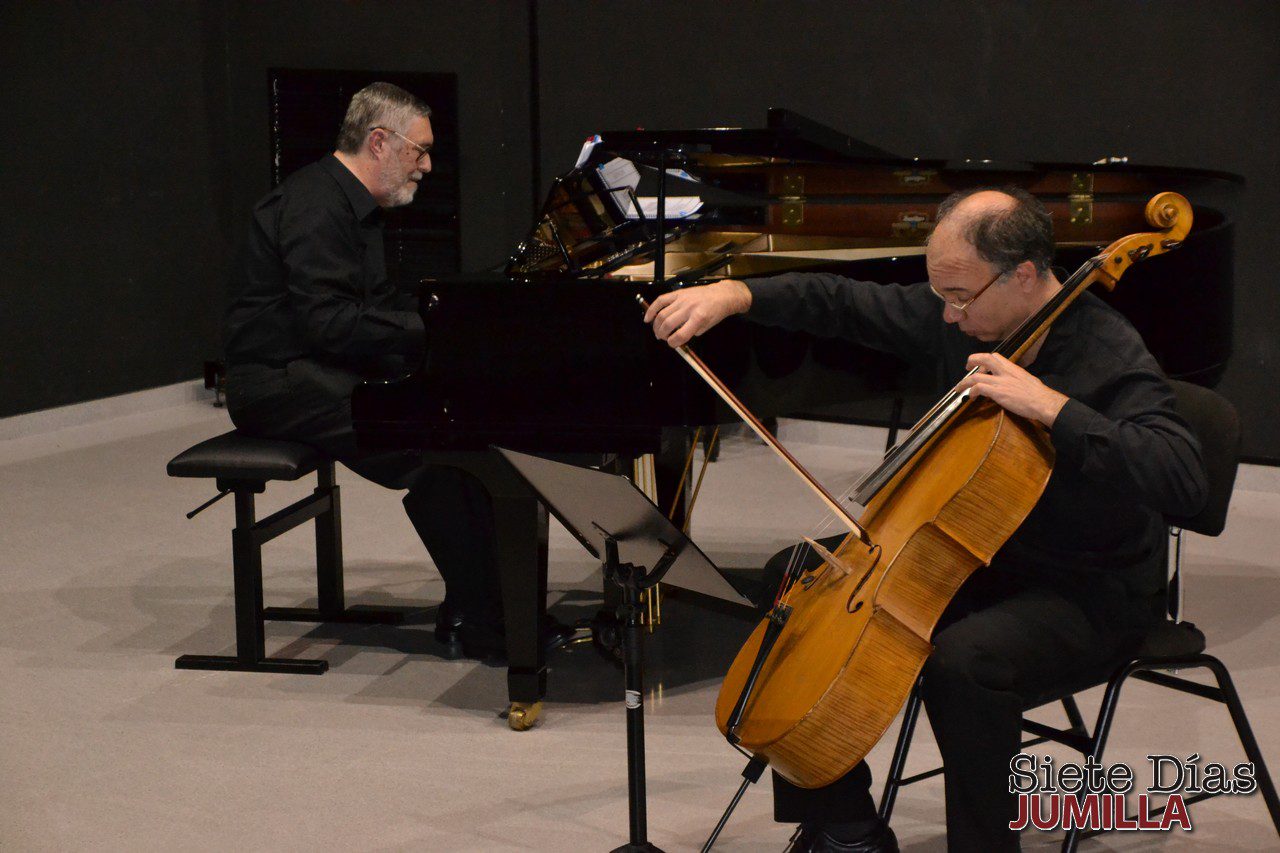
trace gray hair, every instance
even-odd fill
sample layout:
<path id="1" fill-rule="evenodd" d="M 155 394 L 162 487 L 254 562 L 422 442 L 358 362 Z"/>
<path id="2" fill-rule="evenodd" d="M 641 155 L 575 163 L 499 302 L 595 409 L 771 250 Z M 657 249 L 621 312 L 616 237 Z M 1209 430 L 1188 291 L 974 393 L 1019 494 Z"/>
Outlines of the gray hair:
<path id="1" fill-rule="evenodd" d="M 960 224 L 961 234 L 975 249 L 979 257 L 995 266 L 1001 274 L 1009 273 L 1024 261 L 1032 262 L 1040 276 L 1047 274 L 1051 267 L 1055 249 L 1051 216 L 1039 200 L 1018 186 L 978 187 L 954 193 L 942 201 L 937 210 L 935 225 L 940 225 L 962 201 L 979 192 L 995 191 L 1010 197 L 1014 204 L 973 214 Z"/>
<path id="2" fill-rule="evenodd" d="M 429 117 L 431 113 L 430 107 L 423 101 L 402 88 L 387 82 L 375 82 L 360 90 L 352 97 L 338 135 L 336 146 L 338 151 L 348 154 L 357 154 L 372 127 L 384 127 L 401 132 L 406 131 L 409 124 L 416 117 Z"/>

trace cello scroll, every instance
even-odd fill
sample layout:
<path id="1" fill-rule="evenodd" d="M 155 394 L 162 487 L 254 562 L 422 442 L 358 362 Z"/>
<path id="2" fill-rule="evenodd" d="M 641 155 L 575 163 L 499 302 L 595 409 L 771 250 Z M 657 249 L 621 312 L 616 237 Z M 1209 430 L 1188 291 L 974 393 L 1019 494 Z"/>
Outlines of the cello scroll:
<path id="1" fill-rule="evenodd" d="M 1168 191 L 1158 194 L 1149 200 L 1145 209 L 1145 217 L 1151 225 L 1162 230 L 1155 232 L 1146 232 L 1129 235 L 1114 242 L 1105 250 L 1103 262 L 1098 270 L 1097 282 L 1109 290 L 1113 289 L 1129 267 L 1138 262 L 1180 247 L 1191 228 L 1193 214 L 1190 202 L 1179 193 Z"/>

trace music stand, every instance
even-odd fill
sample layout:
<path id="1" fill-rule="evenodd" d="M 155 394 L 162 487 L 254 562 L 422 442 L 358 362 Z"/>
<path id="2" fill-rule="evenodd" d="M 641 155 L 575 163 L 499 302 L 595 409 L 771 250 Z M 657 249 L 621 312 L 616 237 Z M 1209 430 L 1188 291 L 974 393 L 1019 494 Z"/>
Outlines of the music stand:
<path id="1" fill-rule="evenodd" d="M 624 599 L 618 615 L 625 625 L 623 636 L 624 696 L 627 720 L 628 791 L 630 824 L 630 842 L 614 850 L 662 852 L 647 840 L 643 715 L 643 639 L 640 618 L 640 593 L 667 577 L 668 583 L 740 603 L 745 601 L 721 575 L 715 566 L 628 478 L 494 447 L 529 485 L 548 509 L 593 557 L 601 559 L 606 580 L 619 584 Z"/>

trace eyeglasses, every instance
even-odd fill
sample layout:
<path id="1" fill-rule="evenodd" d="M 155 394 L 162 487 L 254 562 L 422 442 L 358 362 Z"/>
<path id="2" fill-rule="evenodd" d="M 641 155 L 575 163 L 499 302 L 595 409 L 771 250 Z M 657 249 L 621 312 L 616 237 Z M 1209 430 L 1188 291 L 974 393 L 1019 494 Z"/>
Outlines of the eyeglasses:
<path id="1" fill-rule="evenodd" d="M 385 132 L 392 133 L 399 137 L 407 143 L 417 149 L 419 153 L 416 159 L 417 164 L 421 164 L 424 158 L 429 158 L 430 150 L 408 138 L 408 137 L 399 132 L 389 128 L 378 126 L 374 126 L 369 130 L 382 130 Z"/>
<path id="2" fill-rule="evenodd" d="M 1006 273 L 998 272 L 994 276 L 975 293 L 972 297 L 962 302 L 953 302 L 936 289 L 932 283 L 929 283 L 929 287 L 933 294 L 946 305 L 959 312 L 965 312 L 994 282 Z"/>

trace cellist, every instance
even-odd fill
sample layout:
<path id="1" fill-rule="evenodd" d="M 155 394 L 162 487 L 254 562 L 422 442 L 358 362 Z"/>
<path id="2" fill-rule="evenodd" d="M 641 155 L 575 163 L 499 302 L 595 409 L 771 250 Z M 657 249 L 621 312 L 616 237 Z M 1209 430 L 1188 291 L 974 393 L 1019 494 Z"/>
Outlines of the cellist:
<path id="1" fill-rule="evenodd" d="M 1051 480 L 1034 510 L 988 567 L 975 572 L 947 609 L 932 638 L 935 649 L 925 666 L 922 693 L 943 761 L 949 851 L 1018 851 L 1015 796 L 1008 791 L 1009 761 L 1019 752 L 1021 713 L 1083 675 L 1104 674 L 1131 654 L 1163 612 L 1165 536 L 1162 515 L 1191 515 L 1205 500 L 1206 483 L 1197 440 L 1174 410 L 1174 395 L 1139 335 L 1124 317 L 1089 292 L 1070 305 L 1017 365 L 989 351 L 1062 286 L 1051 269 L 1054 244 L 1050 215 L 1036 199 L 1018 188 L 970 190 L 950 196 L 940 205 L 926 254 L 929 281 L 906 286 L 882 285 L 821 273 L 793 273 L 747 281 L 727 280 L 660 295 L 645 314 L 658 338 L 677 348 L 734 313 L 760 323 L 853 341 L 933 368 L 940 392 L 953 386 L 975 365 L 982 370 L 966 381 L 973 393 L 1046 427 L 1057 457 Z M 774 774 L 775 820 L 799 824 L 788 851 L 897 851 L 893 832 L 878 820 L 864 761 L 831 786 L 805 791 Z M 792 555 L 790 548 L 769 561 L 780 572 Z"/>

